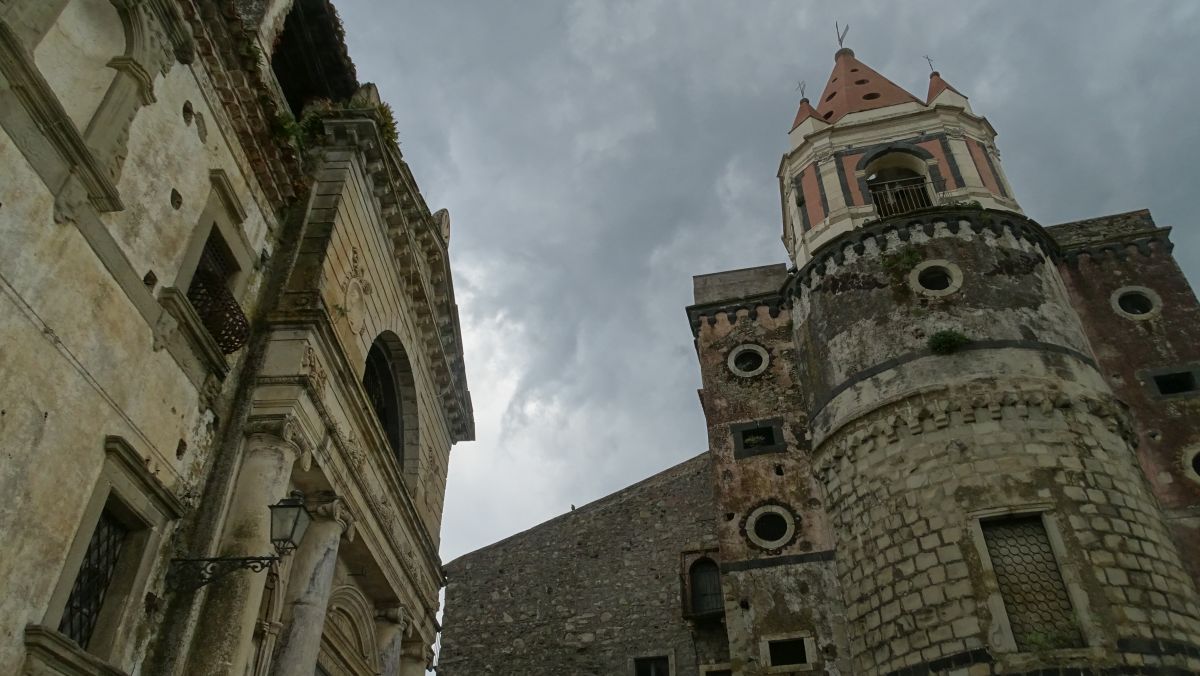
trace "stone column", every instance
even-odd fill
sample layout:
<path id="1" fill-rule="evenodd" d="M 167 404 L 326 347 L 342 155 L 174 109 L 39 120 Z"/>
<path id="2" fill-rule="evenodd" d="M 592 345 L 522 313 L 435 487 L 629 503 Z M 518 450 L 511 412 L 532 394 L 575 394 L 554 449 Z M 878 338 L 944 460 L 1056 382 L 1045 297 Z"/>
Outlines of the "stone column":
<path id="1" fill-rule="evenodd" d="M 417 635 L 411 640 L 404 641 L 402 645 L 402 657 L 398 676 L 425 676 L 426 670 L 432 659 L 432 648 Z"/>
<path id="2" fill-rule="evenodd" d="M 397 606 L 392 608 L 381 610 L 376 614 L 377 645 L 380 652 L 379 656 L 381 669 L 381 673 L 388 676 L 399 674 L 402 656 L 402 646 L 408 625 L 408 617 L 404 606 Z"/>
<path id="3" fill-rule="evenodd" d="M 275 551 L 270 539 L 269 506 L 287 495 L 292 466 L 305 450 L 306 443 L 297 431 L 294 419 L 284 418 L 248 423 L 242 462 L 217 555 L 224 557 L 256 557 L 272 555 Z M 200 618 L 186 673 L 190 676 L 223 676 L 245 673 L 263 594 L 265 578 L 264 573 L 240 570 L 212 583 Z"/>
<path id="4" fill-rule="evenodd" d="M 271 671 L 276 676 L 290 676 L 294 674 L 310 674 L 315 671 L 336 564 L 339 545 L 343 534 L 353 538 L 352 520 L 338 498 L 315 509 L 313 521 L 296 551 L 283 604 L 283 628 Z"/>

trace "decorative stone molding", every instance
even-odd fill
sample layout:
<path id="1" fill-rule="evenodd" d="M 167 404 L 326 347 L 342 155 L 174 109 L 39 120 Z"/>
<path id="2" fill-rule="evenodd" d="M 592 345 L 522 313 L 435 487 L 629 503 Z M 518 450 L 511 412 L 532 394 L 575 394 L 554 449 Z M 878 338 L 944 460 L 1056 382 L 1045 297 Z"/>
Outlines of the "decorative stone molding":
<path id="1" fill-rule="evenodd" d="M 26 626 L 24 639 L 26 654 L 25 664 L 21 673 L 34 675 L 53 674 L 68 676 L 127 676 L 126 672 L 86 652 L 76 643 L 57 631 L 48 627 L 30 624 Z"/>
<path id="2" fill-rule="evenodd" d="M 366 297 L 372 293 L 372 285 L 365 277 L 359 248 L 353 247 L 350 268 L 342 285 L 344 309 L 346 319 L 352 332 L 361 336 L 366 333 Z"/>
<path id="3" fill-rule="evenodd" d="M 721 320 L 735 325 L 742 317 L 739 313 L 746 311 L 745 318 L 756 322 L 759 318 L 759 308 L 765 308 L 770 318 L 777 318 L 783 310 L 790 308 L 790 298 L 776 293 L 770 293 L 723 303 L 698 304 L 690 306 L 686 309 L 694 337 L 699 335 L 702 322 L 707 321 L 709 326 L 714 326 Z"/>
<path id="4" fill-rule="evenodd" d="M 9 86 L 27 112 L 66 162 L 71 165 L 73 174 L 81 181 L 93 205 L 102 212 L 118 211 L 124 208 L 115 184 L 102 169 L 55 93 L 37 68 L 32 56 L 5 22 L 0 21 L 0 71 L 9 82 Z M 56 221 L 63 222 L 56 213 Z"/>
<path id="5" fill-rule="evenodd" d="M 336 521 L 341 525 L 343 534 L 348 542 L 353 542 L 355 535 L 355 518 L 341 497 L 334 496 L 319 504 L 313 511 L 320 517 Z"/>
<path id="6" fill-rule="evenodd" d="M 392 607 L 377 610 L 375 617 L 377 620 L 396 625 L 401 636 L 412 637 L 412 625 L 410 613 L 404 605 L 400 604 Z"/>
<path id="7" fill-rule="evenodd" d="M 328 377 L 327 373 L 321 364 L 320 359 L 316 351 L 310 344 L 306 342 L 302 359 L 302 366 L 311 382 L 314 390 L 319 396 L 323 393 Z"/>
<path id="8" fill-rule="evenodd" d="M 1001 419 L 1005 410 L 1011 410 L 1018 418 L 1028 418 L 1033 415 L 1047 416 L 1057 412 L 1080 411 L 1103 419 L 1110 430 L 1119 435 L 1132 445 L 1137 441 L 1131 418 L 1122 403 L 1113 398 L 1099 398 L 1068 394 L 1052 389 L 999 391 L 989 390 L 955 390 L 945 388 L 940 390 L 917 392 L 892 402 L 870 414 L 857 418 L 815 442 L 814 475 L 823 482 L 827 481 L 835 465 L 841 462 L 852 463 L 880 447 L 898 441 L 902 435 L 916 436 L 924 433 L 929 425 L 934 429 L 944 429 L 954 424 L 953 415 L 960 415 L 963 423 Z"/>
<path id="9" fill-rule="evenodd" d="M 314 446 L 302 430 L 299 419 L 292 413 L 287 414 L 254 416 L 249 419 L 243 427 L 243 434 L 247 437 L 263 436 L 276 438 L 294 446 L 298 449 L 301 455 L 311 454 Z"/>
<path id="10" fill-rule="evenodd" d="M 787 281 L 783 293 L 798 296 L 803 289 L 811 289 L 825 276 L 831 267 L 839 267 L 845 263 L 848 253 L 858 256 L 864 255 L 869 247 L 882 253 L 889 249 L 893 237 L 905 245 L 919 232 L 931 238 L 942 228 L 952 236 L 965 236 L 969 232 L 977 236 L 988 234 L 998 239 L 1006 237 L 1030 243 L 1046 256 L 1056 260 L 1060 257 L 1059 247 L 1040 225 L 1030 219 L 1015 213 L 988 209 L 967 209 L 947 207 L 937 208 L 910 218 L 900 218 L 872 223 L 834 239 L 817 249 L 810 260 Z"/>
<path id="11" fill-rule="evenodd" d="M 1077 266 L 1083 257 L 1097 264 L 1111 260 L 1125 261 L 1135 254 L 1147 257 L 1152 257 L 1157 254 L 1170 254 L 1175 246 L 1169 239 L 1169 228 L 1163 228 L 1152 233 L 1146 233 L 1104 242 L 1083 245 L 1064 250 L 1061 257 L 1068 265 Z"/>

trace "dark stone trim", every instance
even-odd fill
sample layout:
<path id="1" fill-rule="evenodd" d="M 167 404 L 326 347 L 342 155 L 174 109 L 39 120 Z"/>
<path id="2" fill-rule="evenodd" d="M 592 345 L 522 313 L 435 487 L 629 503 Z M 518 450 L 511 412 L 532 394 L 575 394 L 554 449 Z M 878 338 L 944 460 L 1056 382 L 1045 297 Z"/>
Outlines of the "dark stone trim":
<path id="1" fill-rule="evenodd" d="M 744 309 L 750 311 L 749 318 L 752 320 L 756 319 L 757 313 L 753 311 L 762 306 L 768 307 L 771 318 L 777 317 L 783 309 L 790 306 L 785 296 L 778 292 L 765 293 L 738 299 L 734 299 L 712 303 L 691 305 L 686 308 L 687 313 L 694 337 L 698 335 L 702 318 L 706 318 L 710 326 L 715 325 L 719 314 L 728 313 L 730 323 L 737 323 L 737 312 Z"/>
<path id="2" fill-rule="evenodd" d="M 811 225 L 806 206 L 806 198 L 804 194 L 802 180 L 803 170 L 793 178 L 793 189 L 798 210 L 800 214 L 801 221 L 802 233 L 806 233 L 811 229 Z"/>
<path id="3" fill-rule="evenodd" d="M 894 152 L 901 152 L 913 155 L 923 160 L 935 160 L 934 156 L 928 151 L 915 144 L 923 141 L 935 139 L 939 135 L 923 135 L 912 139 L 908 139 L 873 145 L 861 150 L 866 150 L 856 165 L 856 170 L 865 170 L 866 166 L 879 157 Z"/>
<path id="4" fill-rule="evenodd" d="M 823 397 L 815 402 L 809 413 L 809 420 L 813 419 L 822 412 L 825 406 L 843 392 L 862 381 L 907 363 L 928 357 L 937 356 L 928 349 L 911 352 L 889 359 L 854 374 L 834 387 Z M 1093 368 L 1099 370 L 1095 361 L 1089 356 L 1072 348 L 1055 344 L 1029 340 L 977 340 L 962 346 L 958 351 L 965 351 L 985 349 L 1005 349 L 1009 348 L 1035 350 L 1072 356 Z"/>
<path id="5" fill-rule="evenodd" d="M 817 249 L 810 260 L 785 283 L 781 291 L 784 295 L 799 295 L 801 286 L 811 289 L 816 279 L 824 274 L 828 262 L 844 263 L 846 250 L 851 249 L 859 254 L 864 253 L 866 241 L 874 240 L 880 250 L 887 250 L 887 236 L 894 231 L 902 242 L 909 242 L 913 230 L 920 229 L 928 236 L 933 236 L 935 222 L 944 222 L 951 233 L 957 234 L 965 221 L 975 234 L 988 230 L 999 236 L 1007 229 L 1014 237 L 1035 243 L 1054 261 L 1062 258 L 1061 251 L 1057 244 L 1038 223 L 1022 215 L 1000 210 L 949 206 L 931 208 L 892 219 L 876 221 L 842 235 L 826 243 Z"/>
<path id="6" fill-rule="evenodd" d="M 816 562 L 827 562 L 835 560 L 835 550 L 825 550 L 827 551 L 812 552 L 801 554 L 768 557 L 721 563 L 720 567 L 722 574 L 767 568 L 785 565 L 792 565 Z"/>
<path id="7" fill-rule="evenodd" d="M 955 189 L 960 189 L 965 187 L 965 182 L 961 174 L 960 169 L 952 151 L 948 137 L 944 134 L 940 134 L 938 139 L 946 159 L 950 173 L 955 182 Z"/>
<path id="8" fill-rule="evenodd" d="M 844 202 L 849 206 L 859 206 L 852 203 L 852 195 L 849 189 L 847 178 L 844 167 L 844 163 L 841 154 L 835 154 L 833 160 L 837 171 L 840 187 L 844 197 Z"/>
<path id="9" fill-rule="evenodd" d="M 783 436 L 783 418 L 778 418 L 763 419 L 742 423 L 730 424 L 729 429 L 734 441 L 734 459 L 741 459 L 758 455 L 786 452 L 787 444 Z M 742 433 L 749 430 L 764 427 L 772 428 L 776 440 L 775 444 L 746 449 L 743 445 Z"/>
<path id="10" fill-rule="evenodd" d="M 818 187 L 823 213 L 823 218 L 828 218 L 829 214 L 829 207 L 820 167 L 818 162 L 814 162 L 812 165 Z"/>
<path id="11" fill-rule="evenodd" d="M 979 144 L 993 178 L 997 185 L 1003 197 L 1008 198 L 1009 196 L 1006 190 L 1003 179 L 997 170 L 990 153 L 989 154 L 988 149 L 984 144 L 980 143 Z"/>
<path id="12" fill-rule="evenodd" d="M 925 676 L 938 672 L 942 672 L 975 664 L 991 664 L 996 661 L 987 649 L 980 648 L 974 650 L 957 653 L 934 660 L 920 663 L 889 672 L 886 676 Z M 1053 674 L 1059 674 L 1056 669 Z"/>

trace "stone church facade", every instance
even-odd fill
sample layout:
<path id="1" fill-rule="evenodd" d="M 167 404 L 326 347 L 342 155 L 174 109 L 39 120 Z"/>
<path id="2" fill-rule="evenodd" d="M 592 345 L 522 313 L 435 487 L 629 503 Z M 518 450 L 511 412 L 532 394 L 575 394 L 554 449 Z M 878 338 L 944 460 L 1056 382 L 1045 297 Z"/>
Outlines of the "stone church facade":
<path id="1" fill-rule="evenodd" d="M 991 125 L 936 72 L 924 100 L 911 95 L 842 48 L 817 106 L 802 99 L 779 170 L 784 242 L 792 263 L 696 276 L 695 303 L 687 309 L 702 377 L 700 400 L 708 424 L 709 450 L 648 480 L 449 563 L 440 675 L 764 676 L 770 674 L 910 675 L 927 674 L 1190 674 L 1200 672 L 1200 308 L 1171 252 L 1170 233 L 1143 210 L 1046 227 L 1024 215 L 1004 174 Z"/>
<path id="2" fill-rule="evenodd" d="M 0 674 L 285 675 L 423 675 L 432 661 L 443 572 L 438 550 L 449 448 L 475 434 L 449 260 L 450 216 L 429 208 L 397 144 L 395 122 L 373 86 L 359 83 L 335 10 L 328 0 L 10 0 L 0 6 L 0 182 L 0 353 L 0 520 Z"/>

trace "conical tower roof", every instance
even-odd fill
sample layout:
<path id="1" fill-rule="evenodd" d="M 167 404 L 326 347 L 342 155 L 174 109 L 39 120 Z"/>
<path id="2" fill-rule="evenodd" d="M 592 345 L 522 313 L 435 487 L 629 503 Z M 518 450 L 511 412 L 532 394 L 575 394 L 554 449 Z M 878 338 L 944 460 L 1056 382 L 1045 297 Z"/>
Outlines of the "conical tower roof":
<path id="1" fill-rule="evenodd" d="M 818 118 L 831 124 L 850 113 L 876 109 L 908 102 L 924 103 L 911 94 L 857 59 L 850 48 L 840 48 L 835 55 L 835 65 L 817 107 Z M 802 119 L 798 113 L 797 123 Z"/>
<path id="2" fill-rule="evenodd" d="M 808 98 L 802 98 L 795 118 L 791 129 L 794 129 L 800 125 L 804 120 L 810 117 L 820 118 L 817 112 L 811 105 Z"/>
<path id="3" fill-rule="evenodd" d="M 964 95 L 944 80 L 938 71 L 933 71 L 930 75 L 930 81 L 927 95 L 926 104 L 930 103 L 940 94 L 944 91 L 949 90 L 966 98 Z"/>

